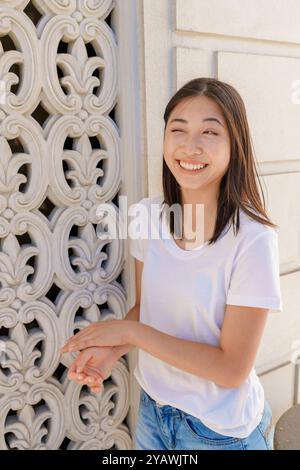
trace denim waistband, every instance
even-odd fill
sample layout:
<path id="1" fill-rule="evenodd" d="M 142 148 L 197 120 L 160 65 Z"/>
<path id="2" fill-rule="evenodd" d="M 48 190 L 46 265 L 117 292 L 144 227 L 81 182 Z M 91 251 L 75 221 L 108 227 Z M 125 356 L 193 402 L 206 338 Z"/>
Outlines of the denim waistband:
<path id="1" fill-rule="evenodd" d="M 141 393 L 144 393 L 148 399 L 148 400 L 153 402 L 157 407 L 170 406 L 170 405 L 162 403 L 158 401 L 153 398 L 143 389 L 141 389 Z"/>

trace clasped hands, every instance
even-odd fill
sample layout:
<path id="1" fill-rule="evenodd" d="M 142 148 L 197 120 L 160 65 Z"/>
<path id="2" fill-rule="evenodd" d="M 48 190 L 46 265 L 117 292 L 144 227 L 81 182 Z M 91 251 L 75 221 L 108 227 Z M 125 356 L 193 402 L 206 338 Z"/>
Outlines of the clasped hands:
<path id="1" fill-rule="evenodd" d="M 109 377 L 114 364 L 119 357 L 116 353 L 116 346 L 131 344 L 133 330 L 137 322 L 126 320 L 106 320 L 93 323 L 68 339 L 66 343 L 58 350 L 61 354 L 69 352 L 81 351 L 72 363 L 68 373 L 68 378 L 82 385 L 87 384 L 93 392 L 100 392 L 102 389 L 102 381 Z"/>

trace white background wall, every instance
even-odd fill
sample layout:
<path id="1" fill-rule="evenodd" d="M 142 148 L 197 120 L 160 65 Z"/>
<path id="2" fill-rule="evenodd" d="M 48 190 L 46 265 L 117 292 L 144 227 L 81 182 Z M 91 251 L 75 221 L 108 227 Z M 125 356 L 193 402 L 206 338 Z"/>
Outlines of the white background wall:
<path id="1" fill-rule="evenodd" d="M 253 0 L 143 0 L 142 18 L 144 30 L 144 49 L 145 104 L 144 129 L 148 175 L 148 195 L 153 196 L 162 192 L 161 179 L 162 166 L 163 118 L 164 109 L 171 95 L 188 80 L 202 76 L 214 77 L 232 84 L 238 90 L 245 102 L 255 150 L 271 219 L 280 226 L 279 239 L 281 282 L 284 312 L 270 314 L 262 343 L 256 361 L 256 369 L 259 374 L 272 407 L 275 421 L 291 405 L 297 393 L 295 376 L 296 368 L 290 361 L 293 341 L 300 338 L 300 166 L 300 105 L 292 102 L 292 84 L 300 78 L 300 32 L 299 28 L 300 4 L 297 0 L 269 0 L 265 2 Z"/>

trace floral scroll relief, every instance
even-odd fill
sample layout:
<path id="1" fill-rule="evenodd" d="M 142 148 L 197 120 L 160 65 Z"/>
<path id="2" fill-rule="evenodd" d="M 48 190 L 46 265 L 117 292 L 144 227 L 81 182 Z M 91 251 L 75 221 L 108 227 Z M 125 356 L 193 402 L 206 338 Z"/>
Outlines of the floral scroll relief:
<path id="1" fill-rule="evenodd" d="M 123 422 L 129 410 L 129 373 L 125 359 L 121 358 L 115 366 L 101 394 L 95 394 L 67 379 L 67 371 L 75 355 L 58 356 L 58 348 L 70 335 L 94 321 L 124 318 L 127 309 L 125 289 L 116 279 L 121 273 L 124 263 L 124 240 L 98 238 L 94 228 L 104 220 L 96 212 L 97 204 L 109 204 L 111 217 L 118 216 L 118 207 L 111 201 L 120 189 L 122 174 L 119 131 L 109 114 L 116 104 L 118 96 L 117 45 L 114 33 L 105 20 L 115 6 L 112 0 L 0 0 L 0 79 L 6 91 L 5 101 L 0 108 L 0 334 L 5 347 L 6 360 L 0 367 L 0 449 L 107 449 L 113 447 L 131 449 L 132 443 L 128 428 Z M 30 21 L 29 8 L 36 8 L 37 25 Z M 53 206 L 47 215 L 41 209 L 50 202 Z M 38 119 L 42 109 L 46 114 L 44 122 Z"/>
<path id="2" fill-rule="evenodd" d="M 51 197 L 57 204 L 74 205 L 81 205 L 88 210 L 97 204 L 110 199 L 117 191 L 120 185 L 122 169 L 119 152 L 120 141 L 116 127 L 112 120 L 107 117 L 99 116 L 90 116 L 85 123 L 80 118 L 63 116 L 52 125 L 48 138 L 48 144 L 51 151 L 51 157 L 49 163 L 49 170 L 51 174 Z M 74 148 L 70 150 L 64 150 L 64 145 L 67 138 L 72 138 L 76 141 Z M 92 149 L 90 141 L 91 136 L 96 138 L 103 148 Z M 64 174 L 62 167 L 63 159 L 68 164 L 70 171 Z M 106 172 L 97 167 L 98 163 L 103 163 Z M 67 178 L 72 179 L 73 188 L 68 185 Z"/>
<path id="3" fill-rule="evenodd" d="M 45 102 L 47 108 L 51 113 L 78 114 L 80 118 L 85 119 L 89 113 L 104 113 L 109 112 L 117 95 L 117 79 L 116 74 L 117 60 L 115 39 L 110 29 L 105 22 L 98 19 L 88 18 L 78 23 L 78 18 L 60 16 L 56 16 L 47 23 L 43 31 L 41 39 L 41 47 L 44 52 L 43 59 L 43 69 L 47 70 L 46 79 L 44 84 Z M 68 44 L 68 53 L 58 53 L 59 44 L 62 40 Z M 97 55 L 89 58 L 86 47 L 86 43 L 91 43 Z M 62 70 L 63 77 L 59 78 L 57 71 L 57 66 Z M 100 78 L 94 75 L 95 70 L 99 72 Z M 110 80 L 105 80 L 106 75 L 110 76 Z M 98 90 L 96 95 L 93 91 L 96 87 Z"/>
<path id="4" fill-rule="evenodd" d="M 16 392 L 10 395 L 3 396 L 0 400 L 0 424 L 2 431 L 0 435 L 0 449 L 7 449 L 12 448 L 22 450 L 35 449 L 33 450 L 52 449 L 56 449 L 59 445 L 66 431 L 65 422 L 64 397 L 57 386 L 50 382 L 46 384 L 37 384 L 28 389 L 26 393 L 20 393 Z M 46 422 L 51 420 L 51 427 L 46 426 Z M 12 409 L 16 413 L 7 415 Z"/>
<path id="5" fill-rule="evenodd" d="M 41 90 L 41 74 L 39 48 L 38 38 L 34 27 L 26 15 L 12 8 L 3 8 L 0 3 L 0 37 L 6 35 L 14 42 L 15 50 L 4 51 L 0 45 L 0 80 L 4 82 L 6 93 L 5 103 L 1 105 L 0 114 L 0 119 L 4 117 L 5 113 L 10 114 L 15 112 L 20 113 L 31 113 L 36 107 Z M 22 68 L 22 79 L 21 82 L 18 75 L 10 71 L 13 64 L 19 64 Z M 11 90 L 13 84 L 19 84 L 18 93 L 14 94 Z"/>
<path id="6" fill-rule="evenodd" d="M 65 15 L 77 15 L 77 18 L 81 20 L 85 17 L 89 17 L 100 18 L 104 19 L 108 14 L 114 5 L 114 0 L 34 0 L 34 4 L 41 10 L 49 15 L 53 14 L 58 15 L 64 14 Z"/>

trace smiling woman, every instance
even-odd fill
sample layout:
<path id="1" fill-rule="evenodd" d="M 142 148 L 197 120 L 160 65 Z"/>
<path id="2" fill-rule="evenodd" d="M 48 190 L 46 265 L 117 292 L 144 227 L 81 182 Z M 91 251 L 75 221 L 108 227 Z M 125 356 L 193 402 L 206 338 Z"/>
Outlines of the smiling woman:
<path id="1" fill-rule="evenodd" d="M 223 112 L 218 104 L 210 98 L 204 95 L 182 99 L 171 112 L 165 129 L 164 142 L 164 161 L 170 172 L 174 174 L 176 180 L 182 191 L 183 199 L 189 199 L 186 191 L 197 191 L 197 197 L 205 194 L 207 187 L 214 188 L 214 194 L 210 194 L 210 202 L 217 204 L 219 182 L 227 170 L 230 159 L 230 138 Z M 196 177 L 201 174 L 201 179 Z"/>
<path id="2" fill-rule="evenodd" d="M 226 83 L 210 78 L 198 78 L 186 84 L 168 102 L 164 116 L 165 120 L 163 167 L 163 194 L 156 197 L 144 197 L 138 204 L 142 209 L 141 229 L 142 237 L 130 238 L 130 252 L 140 263 L 137 285 L 139 321 L 124 320 L 111 322 L 104 321 L 86 328 L 72 339 L 65 347 L 72 346 L 72 351 L 84 348 L 76 360 L 84 367 L 85 348 L 134 345 L 139 350 L 138 361 L 134 374 L 142 390 L 135 436 L 135 449 L 181 449 L 248 450 L 273 448 L 272 413 L 254 368 L 255 357 L 260 344 L 269 311 L 282 311 L 279 276 L 278 239 L 276 228 L 267 215 L 256 184 L 256 172 L 245 108 L 242 99 L 236 90 Z M 188 224 L 185 217 L 192 206 L 192 226 L 196 234 L 203 231 L 204 236 L 200 244 L 191 243 Z M 171 209 L 174 204 L 181 207 L 184 217 L 179 223 Z M 184 237 L 175 239 L 175 228 L 183 224 Z M 197 219 L 198 205 L 204 208 L 204 218 Z M 100 366 L 96 354 L 92 351 L 91 364 Z M 158 205 L 159 211 L 151 210 Z"/>
<path id="3" fill-rule="evenodd" d="M 164 135 L 163 182 L 165 202 L 169 207 L 178 202 L 184 210 L 185 203 L 191 203 L 194 209 L 197 203 L 205 204 L 206 238 L 212 243 L 216 240 L 228 222 L 232 218 L 234 227 L 238 229 L 238 214 L 234 214 L 240 206 L 249 216 L 260 223 L 275 227 L 266 214 L 264 196 L 254 159 L 249 128 L 244 103 L 237 91 L 229 84 L 210 78 L 200 78 L 189 82 L 176 92 L 167 105 L 164 115 L 165 124 Z M 206 167 L 195 171 L 192 167 L 187 168 L 187 163 L 194 165 L 205 163 Z M 174 221 L 171 213 L 170 228 L 174 234 Z M 256 181 L 259 183 L 262 196 L 261 200 Z"/>
<path id="4" fill-rule="evenodd" d="M 142 390 L 136 433 L 135 449 L 241 449 L 248 450 L 273 448 L 272 413 L 254 369 L 254 362 L 261 340 L 269 311 L 282 311 L 279 276 L 278 239 L 276 228 L 266 213 L 262 188 L 262 200 L 257 185 L 258 178 L 244 103 L 237 91 L 229 84 L 210 78 L 200 78 L 188 82 L 171 97 L 164 114 L 165 123 L 163 149 L 163 195 L 153 198 L 145 198 L 140 202 L 150 209 L 155 203 L 160 203 L 162 219 L 152 221 L 160 225 L 171 236 L 161 240 L 147 240 L 147 248 L 139 252 L 136 240 L 132 244 L 132 254 L 144 261 L 143 282 L 140 321 L 170 335 L 157 340 L 141 336 L 137 345 L 139 349 L 139 360 L 135 373 Z M 192 225 L 196 233 L 203 230 L 204 236 L 200 244 L 192 244 L 186 236 L 175 238 L 175 229 L 179 224 L 170 208 L 176 204 L 180 205 L 184 214 L 192 206 Z M 197 208 L 201 204 L 204 208 L 204 218 L 197 224 Z M 183 234 L 189 233 L 183 217 Z"/>

